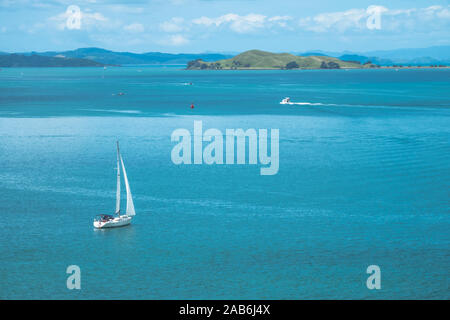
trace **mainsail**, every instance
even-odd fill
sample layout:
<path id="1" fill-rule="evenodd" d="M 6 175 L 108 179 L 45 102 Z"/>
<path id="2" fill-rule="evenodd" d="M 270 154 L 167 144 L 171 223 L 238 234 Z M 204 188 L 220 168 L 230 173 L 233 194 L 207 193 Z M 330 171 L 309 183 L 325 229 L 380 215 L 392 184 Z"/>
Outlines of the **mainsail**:
<path id="1" fill-rule="evenodd" d="M 127 196 L 126 215 L 130 216 L 134 216 L 135 215 L 135 211 L 133 201 L 132 196 L 129 185 L 125 168 L 122 157 L 120 155 L 120 159 L 122 167 L 125 184 Z"/>
<path id="2" fill-rule="evenodd" d="M 117 141 L 117 183 L 116 202 L 116 211 L 115 213 L 120 215 L 120 195 L 121 191 L 120 176 L 120 160 L 119 145 Z"/>

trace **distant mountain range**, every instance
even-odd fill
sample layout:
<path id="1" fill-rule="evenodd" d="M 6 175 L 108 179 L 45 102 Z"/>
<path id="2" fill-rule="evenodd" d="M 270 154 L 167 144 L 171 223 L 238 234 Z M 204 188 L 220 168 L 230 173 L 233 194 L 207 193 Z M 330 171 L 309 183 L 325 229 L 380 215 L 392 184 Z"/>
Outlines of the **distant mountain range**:
<path id="1" fill-rule="evenodd" d="M 25 55 L 35 54 L 43 56 L 59 56 L 69 58 L 77 58 L 93 60 L 100 63 L 112 65 L 122 65 L 137 64 L 141 65 L 150 64 L 186 64 L 189 60 L 200 59 L 207 61 L 213 61 L 233 57 L 229 55 L 217 53 L 183 54 L 185 53 L 175 54 L 155 52 L 142 53 L 118 52 L 97 48 L 81 48 L 76 50 L 66 51 L 59 51 L 37 52 L 21 53 Z"/>
<path id="2" fill-rule="evenodd" d="M 27 52 L 12 54 L 0 51 L 0 67 L 27 67 L 84 66 L 123 65 L 143 65 L 174 64 L 186 65 L 190 61 L 200 60 L 206 63 L 234 58 L 235 54 L 225 53 L 208 53 L 190 54 L 182 53 L 176 54 L 156 52 L 141 53 L 119 52 L 93 47 L 95 48 L 82 48 L 74 50 L 64 51 Z M 450 65 L 450 46 L 433 46 L 435 47 L 358 52 L 333 52 L 317 50 L 306 52 L 291 53 L 296 56 L 307 57 L 331 57 L 336 58 L 343 62 L 366 64 L 370 63 L 382 66 L 391 66 L 395 65 L 412 66 Z"/>
<path id="3" fill-rule="evenodd" d="M 361 63 L 365 63 L 369 61 L 375 64 L 382 66 L 405 65 L 418 66 L 441 65 L 450 65 L 450 46 L 432 46 L 434 47 L 420 48 L 410 48 L 390 50 L 383 50 L 363 52 L 352 52 L 348 51 L 342 52 L 333 52 L 317 50 L 312 53 L 310 52 L 296 53 L 299 55 L 318 55 L 320 54 L 339 58 L 339 59 L 347 61 L 357 61 Z"/>
<path id="4" fill-rule="evenodd" d="M 0 54 L 0 67 L 99 67 L 104 66 L 104 64 L 94 61 L 86 59 L 74 58 L 54 57 L 50 57 L 37 55 L 7 54 Z"/>

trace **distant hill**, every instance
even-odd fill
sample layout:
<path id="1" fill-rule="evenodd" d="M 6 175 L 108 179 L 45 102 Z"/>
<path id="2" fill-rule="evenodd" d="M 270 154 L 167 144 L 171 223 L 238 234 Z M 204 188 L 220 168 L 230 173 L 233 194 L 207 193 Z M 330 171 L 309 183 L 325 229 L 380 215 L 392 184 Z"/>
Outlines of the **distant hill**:
<path id="1" fill-rule="evenodd" d="M 369 62 L 377 65 L 384 66 L 389 66 L 395 64 L 392 60 L 380 58 L 378 57 L 370 57 L 354 54 L 345 54 L 337 57 L 340 58 L 338 59 L 345 61 L 349 61 L 358 62 L 362 64 L 368 63 Z"/>
<path id="2" fill-rule="evenodd" d="M 414 66 L 445 65 L 450 65 L 450 46 L 432 46 L 434 47 L 420 48 L 409 48 L 389 50 L 382 50 L 363 52 L 352 52 L 348 51 L 342 52 L 329 52 L 318 50 L 316 52 L 330 56 L 336 57 L 342 60 L 349 61 L 357 61 L 364 63 L 368 61 L 381 66 L 391 66 L 395 65 Z"/>
<path id="3" fill-rule="evenodd" d="M 42 56 L 33 54 L 34 55 L 10 54 L 0 55 L 0 67 L 97 67 L 104 66 L 104 64 L 90 60 L 86 59 L 73 58 L 51 57 Z"/>
<path id="4" fill-rule="evenodd" d="M 187 69 L 192 70 L 198 69 L 202 70 L 207 69 L 289 69 L 328 69 L 351 68 L 362 68 L 377 67 L 372 64 L 361 65 L 359 62 L 346 62 L 334 57 L 322 56 L 298 56 L 287 53 L 273 53 L 257 50 L 250 50 L 229 59 L 220 60 L 213 62 L 206 62 L 199 59 L 191 61 L 188 64 Z"/>
<path id="5" fill-rule="evenodd" d="M 296 53 L 292 53 L 292 54 L 300 56 L 328 56 L 328 55 L 323 53 L 319 51 L 317 52 L 310 52 Z"/>
<path id="6" fill-rule="evenodd" d="M 442 65 L 450 65 L 450 59 L 438 59 L 431 57 L 419 57 L 411 59 L 390 59 L 371 56 L 370 57 L 366 56 L 359 55 L 353 54 L 346 54 L 338 57 L 338 58 L 345 61 L 357 61 L 361 63 L 365 63 L 370 62 L 382 66 L 392 66 L 396 65 L 411 66 L 419 66 Z"/>
<path id="7" fill-rule="evenodd" d="M 49 56 L 53 57 L 58 56 L 62 56 L 70 58 L 78 58 L 87 59 L 106 64 L 120 65 L 131 64 L 186 64 L 188 61 L 196 59 L 201 59 L 205 61 L 214 61 L 222 59 L 226 59 L 232 57 L 231 55 L 220 54 L 216 53 L 194 54 L 175 54 L 155 52 L 142 53 L 118 52 L 97 48 L 81 48 L 76 50 L 66 51 L 58 51 L 38 52 L 24 53 L 25 55 L 36 54 L 43 56 Z"/>
<path id="8" fill-rule="evenodd" d="M 450 46 L 431 46 L 433 47 L 421 48 L 406 48 L 390 50 L 383 50 L 371 51 L 363 53 L 363 55 L 370 56 L 375 56 L 392 60 L 411 60 L 416 59 L 422 57 L 430 57 L 437 60 L 443 60 L 450 61 Z"/>

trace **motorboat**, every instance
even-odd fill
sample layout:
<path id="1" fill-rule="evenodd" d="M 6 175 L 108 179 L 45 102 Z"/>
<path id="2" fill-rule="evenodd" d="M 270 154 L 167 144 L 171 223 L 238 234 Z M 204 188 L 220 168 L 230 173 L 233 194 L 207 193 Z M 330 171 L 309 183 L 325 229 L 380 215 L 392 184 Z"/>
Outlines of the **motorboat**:
<path id="1" fill-rule="evenodd" d="M 280 103 L 281 104 L 293 104 L 290 100 L 290 99 L 291 98 L 287 97 L 283 99 L 282 100 Z"/>

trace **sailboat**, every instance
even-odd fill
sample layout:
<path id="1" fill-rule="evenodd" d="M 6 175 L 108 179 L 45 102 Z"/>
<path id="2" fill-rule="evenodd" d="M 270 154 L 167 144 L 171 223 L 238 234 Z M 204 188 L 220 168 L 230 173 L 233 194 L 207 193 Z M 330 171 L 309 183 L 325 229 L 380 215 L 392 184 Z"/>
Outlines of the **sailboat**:
<path id="1" fill-rule="evenodd" d="M 96 216 L 93 223 L 94 227 L 99 229 L 106 228 L 122 227 L 130 224 L 133 216 L 135 216 L 135 210 L 131 192 L 124 164 L 119 148 L 119 144 L 117 141 L 117 180 L 116 203 L 116 208 L 115 215 L 111 215 L 101 214 Z M 125 214 L 121 214 L 120 206 L 121 194 L 121 167 L 122 169 L 124 179 L 127 197 L 126 210 Z"/>

